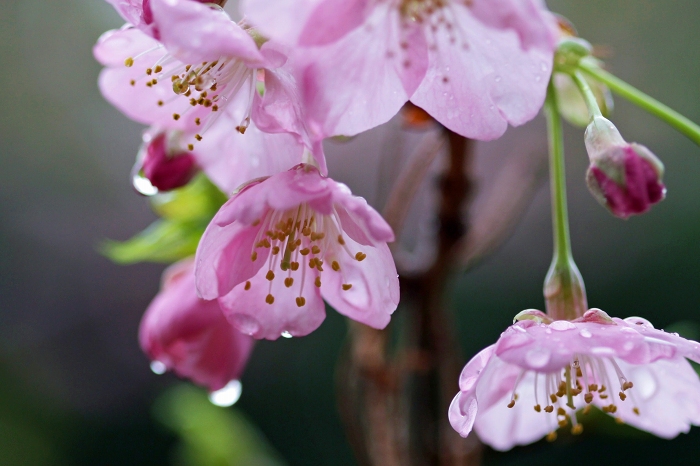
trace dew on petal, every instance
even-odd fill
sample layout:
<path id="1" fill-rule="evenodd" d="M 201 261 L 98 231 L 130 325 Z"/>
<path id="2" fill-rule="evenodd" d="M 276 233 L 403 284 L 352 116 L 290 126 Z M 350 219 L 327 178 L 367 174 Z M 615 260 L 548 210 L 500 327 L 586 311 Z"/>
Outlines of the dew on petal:
<path id="1" fill-rule="evenodd" d="M 151 371 L 155 374 L 160 375 L 164 374 L 167 370 L 167 366 L 162 362 L 157 360 L 155 360 L 151 362 L 150 367 Z"/>
<path id="2" fill-rule="evenodd" d="M 139 193 L 145 196 L 152 196 L 158 194 L 159 190 L 154 186 L 152 184 L 149 179 L 144 176 L 138 171 L 132 175 L 132 184 L 135 190 Z"/>
<path id="3" fill-rule="evenodd" d="M 562 320 L 558 320 L 560 321 L 555 321 L 550 324 L 549 327 L 550 328 L 557 331 L 564 331 L 574 329 L 577 327 L 572 323 L 568 321 Z"/>
<path id="4" fill-rule="evenodd" d="M 543 367 L 549 363 L 551 357 L 551 353 L 549 349 L 545 348 L 533 348 L 528 351 L 525 356 L 525 360 L 531 367 L 535 369 Z"/>
<path id="5" fill-rule="evenodd" d="M 586 330 L 585 328 L 580 330 L 579 335 L 584 338 L 590 338 L 592 337 L 592 333 L 587 329 Z"/>
<path id="6" fill-rule="evenodd" d="M 284 338 L 288 338 L 286 339 L 292 338 L 292 334 L 288 331 L 287 332 L 286 330 L 282 332 L 281 335 Z"/>
<path id="7" fill-rule="evenodd" d="M 638 326 L 644 328 L 650 329 L 654 329 L 654 327 L 652 323 L 647 320 L 643 318 L 639 317 L 629 317 L 623 320 L 629 324 Z"/>
<path id="8" fill-rule="evenodd" d="M 240 398 L 242 391 L 242 385 L 240 381 L 236 380 L 231 380 L 226 386 L 209 394 L 209 399 L 212 404 L 222 407 L 229 407 L 236 403 Z"/>
<path id="9" fill-rule="evenodd" d="M 248 335 L 252 335 L 256 333 L 260 330 L 261 326 L 259 322 L 254 318 L 246 314 L 238 313 L 229 316 L 229 319 L 232 325 L 242 333 Z"/>

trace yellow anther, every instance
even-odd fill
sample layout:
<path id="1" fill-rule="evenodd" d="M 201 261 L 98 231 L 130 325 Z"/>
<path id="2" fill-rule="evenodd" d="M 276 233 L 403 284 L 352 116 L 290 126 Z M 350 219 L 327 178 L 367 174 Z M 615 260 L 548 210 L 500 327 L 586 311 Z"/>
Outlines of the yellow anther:
<path id="1" fill-rule="evenodd" d="M 192 144 L 188 144 L 188 146 L 187 146 L 189 151 L 192 151 L 194 149 L 194 145 Z"/>
<path id="2" fill-rule="evenodd" d="M 582 371 L 580 367 L 576 367 L 576 375 L 577 377 L 581 377 L 583 376 Z"/>
<path id="3" fill-rule="evenodd" d="M 131 79 L 133 80 L 130 80 L 130 84 L 131 86 L 135 86 L 136 83 L 135 80 Z"/>
<path id="4" fill-rule="evenodd" d="M 584 399 L 586 403 L 591 403 L 593 399 L 593 394 L 591 393 L 587 393 L 584 395 Z"/>
<path id="5" fill-rule="evenodd" d="M 601 385 L 600 389 L 599 390 L 600 393 L 604 392 L 605 390 L 606 392 L 606 387 L 605 385 Z"/>
<path id="6" fill-rule="evenodd" d="M 251 282 L 250 281 L 246 281 L 244 288 L 245 291 L 250 290 L 251 286 Z"/>
<path id="7" fill-rule="evenodd" d="M 331 265 L 331 266 L 334 271 L 338 271 L 340 270 L 340 266 L 338 262 L 337 261 L 333 261 Z"/>
<path id="8" fill-rule="evenodd" d="M 270 281 L 272 281 L 275 277 L 275 275 L 273 271 L 271 270 L 269 270 L 266 275 L 266 279 Z"/>
<path id="9" fill-rule="evenodd" d="M 340 245 L 345 245 L 345 241 L 342 236 L 343 235 L 338 235 L 338 236 L 337 240 Z"/>
<path id="10" fill-rule="evenodd" d="M 568 424 L 568 420 L 566 419 L 561 419 L 563 420 L 559 420 L 558 423 L 559 427 L 566 427 Z"/>
<path id="11" fill-rule="evenodd" d="M 308 255 L 310 253 L 310 249 L 309 248 L 305 248 L 301 250 L 300 249 L 300 254 L 304 256 Z"/>
<path id="12" fill-rule="evenodd" d="M 633 383 L 630 381 L 626 381 L 628 382 L 623 383 L 622 388 L 623 391 L 634 387 Z"/>
<path id="13" fill-rule="evenodd" d="M 293 278 L 289 277 L 286 277 L 284 281 L 285 286 L 288 288 L 292 286 L 294 281 Z"/>
<path id="14" fill-rule="evenodd" d="M 619 396 L 621 401 L 625 401 L 626 397 L 627 397 L 623 392 L 619 392 Z"/>
<path id="15" fill-rule="evenodd" d="M 129 57 L 125 59 L 124 63 L 126 67 L 130 67 L 133 66 L 134 62 L 134 59 L 131 57 Z"/>
<path id="16" fill-rule="evenodd" d="M 196 140 L 201 141 L 203 139 L 201 135 L 199 134 L 195 134 L 195 139 L 198 139 Z"/>
<path id="17" fill-rule="evenodd" d="M 155 72 L 158 73 L 160 73 L 162 70 L 162 66 L 158 65 L 155 68 Z"/>
<path id="18" fill-rule="evenodd" d="M 279 253 L 280 251 L 280 250 L 279 246 L 274 246 L 272 249 L 272 254 L 275 255 Z"/>
<path id="19" fill-rule="evenodd" d="M 266 303 L 271 304 L 275 303 L 274 302 L 274 297 L 270 294 L 268 294 L 265 299 Z"/>
<path id="20" fill-rule="evenodd" d="M 178 120 L 180 119 L 180 115 L 176 113 L 173 114 L 173 119 L 177 121 Z"/>
<path id="21" fill-rule="evenodd" d="M 165 103 L 161 100 L 158 100 L 157 105 L 159 106 L 163 106 L 164 104 Z"/>
<path id="22" fill-rule="evenodd" d="M 357 261 L 361 261 L 365 259 L 367 255 L 361 252 L 357 252 L 359 253 L 356 253 L 355 258 Z"/>
<path id="23" fill-rule="evenodd" d="M 557 434 L 555 431 L 553 431 L 549 433 L 545 437 L 548 442 L 554 442 L 557 438 Z"/>
<path id="24" fill-rule="evenodd" d="M 315 286 L 320 288 L 321 286 L 321 281 L 320 277 L 316 277 L 315 282 L 314 281 Z"/>
<path id="25" fill-rule="evenodd" d="M 157 79 L 154 79 L 151 81 L 152 85 L 156 85 L 158 83 Z"/>
<path id="26" fill-rule="evenodd" d="M 562 416 L 566 416 L 566 412 L 565 411 L 562 407 L 558 407 L 557 411 L 557 415 Z"/>
<path id="27" fill-rule="evenodd" d="M 218 105 L 213 105 L 212 107 L 212 111 L 215 112 L 219 110 L 219 109 Z"/>
<path id="28" fill-rule="evenodd" d="M 247 127 L 241 126 L 237 126 L 236 129 L 240 134 L 245 134 Z"/>
<path id="29" fill-rule="evenodd" d="M 262 241 L 261 240 L 262 244 L 265 248 L 270 248 L 271 244 L 269 240 L 266 238 L 265 237 Z"/>
<path id="30" fill-rule="evenodd" d="M 510 399 L 512 400 L 508 403 L 507 407 L 509 408 L 513 408 L 515 405 L 515 401 L 514 399 Z"/>
<path id="31" fill-rule="evenodd" d="M 622 425 L 624 424 L 624 422 L 620 417 L 616 417 L 614 418 L 616 423 Z"/>
<path id="32" fill-rule="evenodd" d="M 311 231 L 309 227 L 304 227 L 302 230 L 302 234 L 305 236 L 309 236 L 311 235 Z"/>
<path id="33" fill-rule="evenodd" d="M 537 412 L 541 412 L 542 409 L 540 405 L 538 404 L 534 406 L 534 410 Z"/>
<path id="34" fill-rule="evenodd" d="M 352 284 L 343 284 L 342 287 L 343 290 L 346 291 L 350 290 L 352 288 Z"/>
<path id="35" fill-rule="evenodd" d="M 597 384 L 590 384 L 589 387 L 589 391 L 594 392 L 598 390 L 598 388 Z"/>
<path id="36" fill-rule="evenodd" d="M 553 407 L 552 405 L 547 405 L 549 406 L 545 406 L 544 411 L 548 413 L 552 413 L 554 408 Z"/>
<path id="37" fill-rule="evenodd" d="M 573 426 L 571 430 L 571 434 L 574 435 L 578 435 L 582 434 L 583 430 L 583 428 L 582 424 L 578 424 L 574 426 Z"/>
<path id="38" fill-rule="evenodd" d="M 640 413 L 640 410 L 636 407 L 634 407 L 632 411 L 637 415 L 641 414 Z"/>
<path id="39" fill-rule="evenodd" d="M 296 299 L 296 303 L 298 307 L 301 307 L 305 305 L 305 301 L 306 302 L 304 297 L 297 297 Z"/>
<path id="40" fill-rule="evenodd" d="M 552 403 L 555 403 L 557 400 L 557 395 L 553 394 L 550 395 L 550 401 L 551 399 Z"/>
<path id="41" fill-rule="evenodd" d="M 608 395 L 604 394 L 599 394 L 599 397 L 602 399 L 607 399 L 608 397 Z"/>
<path id="42" fill-rule="evenodd" d="M 146 70 L 146 74 L 149 75 L 150 75 L 154 72 L 153 71 L 151 68 L 147 68 Z"/>
<path id="43" fill-rule="evenodd" d="M 298 270 L 299 266 L 299 263 L 297 262 L 291 262 L 291 270 L 294 271 Z"/>
<path id="44" fill-rule="evenodd" d="M 256 260 L 258 255 L 256 251 L 253 251 L 251 255 L 251 260 L 254 261 Z"/>
<path id="45" fill-rule="evenodd" d="M 311 252 L 314 254 L 319 254 L 321 250 L 320 249 L 317 245 L 315 245 L 311 248 Z"/>
<path id="46" fill-rule="evenodd" d="M 200 125 L 201 123 L 201 121 L 199 117 L 195 118 L 195 123 L 196 125 Z"/>

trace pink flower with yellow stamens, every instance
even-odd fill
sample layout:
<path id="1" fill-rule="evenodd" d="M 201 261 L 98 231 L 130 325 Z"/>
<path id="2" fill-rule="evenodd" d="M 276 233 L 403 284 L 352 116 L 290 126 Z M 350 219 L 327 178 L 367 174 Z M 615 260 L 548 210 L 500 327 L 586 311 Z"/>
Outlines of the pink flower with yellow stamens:
<path id="1" fill-rule="evenodd" d="M 623 422 L 664 438 L 672 438 L 700 423 L 700 380 L 686 358 L 700 362 L 700 344 L 654 328 L 647 320 L 637 317 L 624 319 L 612 318 L 599 309 L 591 309 L 575 321 L 553 321 L 540 311 L 524 311 L 525 320 L 520 320 L 506 330 L 496 343 L 481 351 L 465 367 L 459 380 L 460 388 L 449 409 L 449 419 L 454 429 L 465 438 L 474 429 L 483 442 L 499 450 L 507 450 L 517 445 L 529 444 L 545 436 L 550 440 L 556 439 L 556 429 L 570 426 L 573 434 L 580 434 L 584 428 L 580 422 L 593 405 Z"/>
<path id="2" fill-rule="evenodd" d="M 392 230 L 379 214 L 361 198 L 353 196 L 347 187 L 324 176 L 313 165 L 301 164 L 290 170 L 247 185 L 229 200 L 215 216 L 202 237 L 196 256 L 196 282 L 200 296 L 206 299 L 218 298 L 221 306 L 231 323 L 243 332 L 258 338 L 276 339 L 280 336 L 303 336 L 316 329 L 325 318 L 324 299 L 339 312 L 353 319 L 376 328 L 385 328 L 399 301 L 398 276 L 387 242 L 395 239 Z"/>

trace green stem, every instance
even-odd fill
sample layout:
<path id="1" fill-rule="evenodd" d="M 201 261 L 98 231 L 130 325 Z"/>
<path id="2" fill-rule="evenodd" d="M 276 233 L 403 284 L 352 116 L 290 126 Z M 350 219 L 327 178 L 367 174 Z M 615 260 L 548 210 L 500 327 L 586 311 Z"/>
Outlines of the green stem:
<path id="1" fill-rule="evenodd" d="M 580 70 L 575 70 L 571 75 L 571 76 L 579 89 L 586 103 L 591 120 L 597 116 L 603 116 L 595 96 L 588 83 Z"/>
<path id="2" fill-rule="evenodd" d="M 570 238 L 568 223 L 568 218 L 564 158 L 563 133 L 561 120 L 557 106 L 553 85 L 550 83 L 545 104 L 545 110 L 548 128 L 550 164 L 550 179 L 552 199 L 552 208 L 554 243 L 554 254 L 561 265 L 572 259 L 571 255 Z"/>
<path id="3" fill-rule="evenodd" d="M 608 72 L 602 69 L 596 64 L 588 60 L 581 60 L 579 64 L 579 69 L 588 75 L 605 84 L 614 92 L 667 123 L 690 139 L 699 146 L 700 144 L 700 127 L 692 121 L 664 104 L 639 90 Z"/>
<path id="4" fill-rule="evenodd" d="M 554 85 L 550 82 L 544 107 L 547 120 L 550 160 L 550 175 L 552 202 L 552 213 L 554 244 L 554 253 L 552 263 L 545 279 L 544 288 L 547 314 L 556 320 L 572 320 L 583 315 L 587 309 L 587 305 L 583 281 L 573 259 L 570 242 L 567 206 L 562 121 L 558 110 Z"/>

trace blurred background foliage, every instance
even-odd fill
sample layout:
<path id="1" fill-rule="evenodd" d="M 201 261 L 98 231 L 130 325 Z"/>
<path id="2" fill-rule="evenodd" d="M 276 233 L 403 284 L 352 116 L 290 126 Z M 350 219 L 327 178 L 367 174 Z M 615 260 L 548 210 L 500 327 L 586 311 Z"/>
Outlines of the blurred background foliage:
<path id="1" fill-rule="evenodd" d="M 337 415 L 333 375 L 346 331 L 345 321 L 332 311 L 321 328 L 306 338 L 258 343 L 243 379 L 243 396 L 235 408 L 223 409 L 209 405 L 203 392 L 179 384 L 173 375 L 155 376 L 137 346 L 136 331 L 142 313 L 157 290 L 163 265 L 116 266 L 96 252 L 106 237 L 124 241 L 157 219 L 147 202 L 133 192 L 128 179 L 142 131 L 101 99 L 95 82 L 100 67 L 91 57 L 91 46 L 102 32 L 122 23 L 106 3 L 96 0 L 5 0 L 0 3 L 0 77 L 5 84 L 0 115 L 0 451 L 1 465 L 353 465 L 354 461 Z M 657 325 L 697 338 L 700 315 L 700 191 L 700 150 L 669 128 L 618 98 L 613 119 L 625 138 L 648 145 L 665 163 L 668 198 L 645 216 L 621 222 L 608 214 L 586 192 L 583 176 L 587 163 L 581 130 L 566 128 L 573 248 L 586 283 L 590 304 L 617 316 L 644 315 Z M 700 43 L 696 1 L 606 0 L 549 0 L 549 7 L 573 20 L 581 34 L 610 55 L 606 60 L 613 72 L 695 120 L 700 121 Z M 520 309 L 543 306 L 541 287 L 551 254 L 548 190 L 544 183 L 512 238 L 493 257 L 467 274 L 455 277 L 449 299 L 459 325 L 465 361 L 478 350 L 494 341 Z M 553 445 L 542 442 L 506 453 L 486 452 L 485 465 L 571 464 L 689 464 L 700 455 L 700 428 L 669 442 L 616 426 L 609 418 L 589 422 L 582 437 L 561 436 Z M 355 172 L 333 173 L 359 193 L 367 192 L 365 165 L 332 160 L 339 143 L 329 143 L 330 165 Z M 358 154 L 381 153 L 382 129 L 354 139 Z"/>

